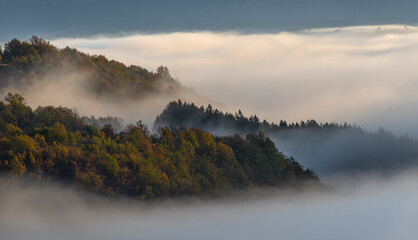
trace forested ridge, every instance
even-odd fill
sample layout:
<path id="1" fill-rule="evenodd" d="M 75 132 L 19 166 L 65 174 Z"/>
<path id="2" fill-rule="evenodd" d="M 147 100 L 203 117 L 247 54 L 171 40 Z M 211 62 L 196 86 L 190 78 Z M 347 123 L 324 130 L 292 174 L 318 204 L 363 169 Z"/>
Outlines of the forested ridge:
<path id="1" fill-rule="evenodd" d="M 281 120 L 278 124 L 262 121 L 256 116 L 245 117 L 241 110 L 234 114 L 221 112 L 209 105 L 206 108 L 202 106 L 199 107 L 192 103 L 179 101 L 170 102 L 162 113 L 155 119 L 154 129 L 166 126 L 191 128 L 189 127 L 197 127 L 216 135 L 222 136 L 236 134 L 243 136 L 261 131 L 267 136 L 274 140 L 286 154 L 294 155 L 297 159 L 310 167 L 313 167 L 318 174 L 334 174 L 352 172 L 365 172 L 375 171 L 388 173 L 418 167 L 418 141 L 407 136 L 396 136 L 381 128 L 375 132 L 366 131 L 356 125 L 331 123 L 319 123 L 314 120 L 309 120 L 292 123 Z"/>
<path id="2" fill-rule="evenodd" d="M 346 123 L 342 124 L 332 123 L 318 123 L 312 119 L 304 121 L 288 123 L 284 120 L 280 120 L 279 124 L 267 122 L 266 120 L 261 121 L 256 115 L 252 115 L 249 117 L 245 117 L 241 110 L 234 114 L 228 112 L 224 113 L 218 109 L 214 109 L 210 104 L 206 107 L 202 106 L 198 107 L 193 103 L 189 103 L 180 100 L 170 102 L 159 116 L 157 116 L 154 125 L 154 129 L 163 126 L 185 127 L 187 128 L 196 126 L 208 131 L 211 130 L 221 129 L 227 131 L 223 134 L 245 133 L 243 134 L 261 131 L 268 133 L 289 129 L 353 129 L 362 130 L 359 128 Z"/>
<path id="3" fill-rule="evenodd" d="M 99 96 L 110 97 L 114 99 L 129 98 L 140 98 L 148 94 L 157 93 L 167 93 L 183 88 L 170 74 L 168 68 L 163 66 L 158 67 L 157 71 L 153 72 L 139 66 L 132 65 L 128 66 L 120 62 L 108 59 L 102 55 L 90 55 L 68 47 L 60 49 L 41 38 L 34 36 L 28 41 L 21 41 L 15 38 L 8 42 L 6 42 L 3 51 L 0 46 L 0 88 L 14 86 L 18 88 L 22 86 L 33 84 L 43 79 L 49 72 L 60 70 L 63 75 L 74 72 L 83 73 L 86 79 L 85 83 L 91 94 L 95 94 Z"/>
<path id="4" fill-rule="evenodd" d="M 0 104 L 0 170 L 3 174 L 15 176 L 27 176 L 35 179 L 58 180 L 76 183 L 83 188 L 96 192 L 117 196 L 122 195 L 146 199 L 161 197 L 170 197 L 219 193 L 227 190 L 244 189 L 257 186 L 280 186 L 297 185 L 305 180 L 320 183 L 313 171 L 306 169 L 293 159 L 285 156 L 277 149 L 272 141 L 261 132 L 250 134 L 243 138 L 238 135 L 223 137 L 216 137 L 198 128 L 183 129 L 163 127 L 159 129 L 159 134 L 151 135 L 146 126 L 139 121 L 136 125 L 129 125 L 121 133 L 115 133 L 112 126 L 108 124 L 101 129 L 87 123 L 69 108 L 46 106 L 32 110 L 21 95 L 9 93 Z"/>

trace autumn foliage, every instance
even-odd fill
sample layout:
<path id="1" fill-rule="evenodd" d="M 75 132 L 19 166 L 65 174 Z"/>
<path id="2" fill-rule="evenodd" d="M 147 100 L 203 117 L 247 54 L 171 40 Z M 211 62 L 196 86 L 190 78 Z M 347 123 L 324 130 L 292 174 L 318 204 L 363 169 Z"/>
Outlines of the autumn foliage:
<path id="1" fill-rule="evenodd" d="M 0 170 L 7 175 L 18 176 L 26 176 L 36 179 L 69 181 L 77 184 L 82 188 L 109 195 L 123 195 L 146 199 L 191 195 L 211 194 L 233 189 L 245 189 L 252 186 L 281 186 L 306 180 L 319 181 L 310 169 L 305 169 L 292 158 L 288 158 L 278 151 L 273 142 L 261 133 L 250 134 L 245 138 L 238 136 L 216 137 L 198 128 L 184 129 L 161 127 L 158 134 L 151 135 L 146 126 L 139 121 L 135 126 L 131 125 L 118 134 L 114 132 L 112 126 L 107 125 L 100 129 L 86 123 L 75 113 L 68 108 L 47 106 L 32 110 L 21 95 L 9 93 L 0 104 Z"/>

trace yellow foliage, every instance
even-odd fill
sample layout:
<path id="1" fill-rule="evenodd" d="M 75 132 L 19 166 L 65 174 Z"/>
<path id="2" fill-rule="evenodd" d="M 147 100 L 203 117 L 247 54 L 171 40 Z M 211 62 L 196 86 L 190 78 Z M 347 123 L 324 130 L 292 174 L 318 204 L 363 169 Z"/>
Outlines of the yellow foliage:
<path id="1" fill-rule="evenodd" d="M 67 143 L 68 143 L 68 133 L 64 125 L 58 122 L 56 122 L 50 129 L 50 130 L 48 133 L 48 138 L 50 142 Z"/>
<path id="2" fill-rule="evenodd" d="M 11 160 L 5 162 L 6 167 L 9 169 L 12 174 L 21 175 L 26 172 L 26 167 L 24 164 L 24 155 L 20 154 L 16 154 L 18 155 L 14 155 Z"/>
<path id="3" fill-rule="evenodd" d="M 16 152 L 19 153 L 27 152 L 36 153 L 39 151 L 39 144 L 32 138 L 26 135 L 22 135 L 24 136 L 18 136 L 10 138 L 10 141 L 11 149 Z"/>
<path id="4" fill-rule="evenodd" d="M 12 124 L 7 124 L 6 130 L 7 134 L 7 135 L 12 136 L 17 136 L 22 135 L 22 130 L 18 127 L 17 127 Z"/>

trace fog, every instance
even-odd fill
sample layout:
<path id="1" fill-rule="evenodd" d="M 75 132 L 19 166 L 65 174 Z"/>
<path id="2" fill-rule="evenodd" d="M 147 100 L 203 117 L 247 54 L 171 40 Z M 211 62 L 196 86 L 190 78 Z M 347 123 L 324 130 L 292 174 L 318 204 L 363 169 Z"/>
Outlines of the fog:
<path id="1" fill-rule="evenodd" d="M 418 176 L 416 171 L 410 171 L 388 179 L 377 176 L 357 177 L 355 181 L 348 181 L 344 178 L 336 179 L 331 192 L 307 192 L 284 195 L 278 192 L 262 198 L 253 197 L 249 198 L 238 195 L 231 198 L 222 198 L 215 200 L 191 199 L 169 200 L 152 203 L 137 202 L 132 200 L 105 199 L 87 194 L 67 185 L 44 184 L 14 180 L 13 182 L 4 178 L 0 186 L 0 226 L 1 238 L 10 240 L 31 239 L 37 240 L 68 239 L 195 239 L 319 239 L 415 239 L 418 233 L 415 223 L 418 216 L 418 193 L 413 190 L 417 188 Z"/>
<path id="2" fill-rule="evenodd" d="M 282 119 L 289 121 L 299 121 L 303 119 L 315 119 L 321 122 L 342 122 L 354 123 L 371 130 L 376 130 L 381 126 L 398 134 L 408 133 L 412 136 L 418 136 L 416 108 L 418 108 L 417 81 L 418 29 L 412 26 L 384 25 L 386 26 L 373 26 L 315 29 L 296 32 L 282 32 L 275 34 L 243 34 L 232 32 L 179 32 L 163 34 L 142 34 L 120 37 L 97 36 L 92 38 L 65 38 L 52 40 L 53 44 L 62 47 L 69 46 L 94 54 L 104 54 L 109 58 L 118 60 L 128 64 L 137 64 L 154 71 L 158 65 L 166 65 L 174 76 L 184 85 L 193 88 L 202 96 L 226 104 L 224 110 L 235 111 L 240 108 L 247 115 L 255 114 L 270 121 L 277 122 Z"/>
<path id="3" fill-rule="evenodd" d="M 60 47 L 70 46 L 92 54 L 104 54 L 109 58 L 155 70 L 157 66 L 166 65 L 182 85 L 193 88 L 169 94 L 152 94 L 135 100 L 127 99 L 117 100 L 92 94 L 86 82 L 88 75 L 62 68 L 48 73 L 34 84 L 13 85 L 2 89 L 2 95 L 9 91 L 22 94 L 34 109 L 39 105 L 60 105 L 77 109 L 80 115 L 111 116 L 121 117 L 129 124 L 143 119 L 149 126 L 168 102 L 177 98 L 200 105 L 214 101 L 225 103 L 220 109 L 234 112 L 240 108 L 246 116 L 254 114 L 273 123 L 283 119 L 289 122 L 304 119 L 315 119 L 319 122 L 355 123 L 372 131 L 382 126 L 398 135 L 408 132 L 410 136 L 418 137 L 417 120 L 417 88 L 418 28 L 409 26 L 370 26 L 332 29 L 320 29 L 272 34 L 253 34 L 205 32 L 182 32 L 166 34 L 144 34 L 122 37 L 108 37 L 55 39 L 51 42 Z M 0 183 L 0 237 L 11 240 L 32 239 L 225 239 L 415 239 L 418 233 L 414 224 L 418 214 L 417 171 L 415 143 L 405 140 L 398 146 L 386 141 L 384 135 L 371 138 L 360 138 L 354 134 L 342 131 L 332 135 L 318 135 L 304 131 L 290 136 L 272 136 L 279 150 L 315 171 L 331 191 L 284 192 L 272 189 L 255 189 L 215 199 L 180 199 L 162 200 L 152 203 L 127 199 L 115 199 L 95 196 L 68 185 L 37 183 L 3 177 Z"/>
<path id="4" fill-rule="evenodd" d="M 135 100 L 127 99 L 116 101 L 105 96 L 93 95 L 88 87 L 86 74 L 65 69 L 59 69 L 48 73 L 37 83 L 8 87 L 0 92 L 4 96 L 8 91 L 22 94 L 33 108 L 48 105 L 63 106 L 76 109 L 80 115 L 111 116 L 121 117 L 127 125 L 142 119 L 149 127 L 169 101 L 180 99 L 200 105 L 210 103 L 221 110 L 234 112 L 241 108 L 246 116 L 256 114 L 262 119 L 277 123 L 282 119 L 289 122 L 310 119 L 315 119 L 319 122 L 355 123 L 365 129 L 375 131 L 381 126 L 398 136 L 405 133 L 414 138 L 418 137 L 417 121 L 418 95 L 418 74 L 416 66 L 418 55 L 418 28 L 413 26 L 386 25 L 355 27 L 316 29 L 293 32 L 284 32 L 273 34 L 244 34 L 233 32 L 179 32 L 163 34 L 142 34 L 122 37 L 66 38 L 50 41 L 60 47 L 70 46 L 92 54 L 104 54 L 109 58 L 155 70 L 157 66 L 166 65 L 182 85 L 187 87 L 167 94 L 152 94 Z M 392 142 L 385 143 L 377 138 L 367 139 L 345 132 L 323 137 L 305 130 L 289 136 L 272 136 L 278 148 L 288 156 L 293 156 L 306 167 L 313 168 L 322 180 L 334 173 L 404 170 L 417 164 L 417 148 L 407 140 L 404 145 L 394 147 Z M 210 130 L 217 135 L 224 135 L 228 128 Z M 220 102 L 226 105 L 212 103 Z"/>
<path id="5" fill-rule="evenodd" d="M 81 116 L 87 116 L 102 117 L 111 116 L 121 118 L 126 125 L 135 123 L 140 120 L 147 125 L 151 126 L 156 116 L 162 112 L 168 102 L 179 99 L 204 104 L 212 103 L 215 107 L 220 105 L 198 95 L 193 89 L 180 86 L 173 88 L 162 81 L 155 83 L 158 85 L 160 92 L 147 93 L 135 98 L 126 97 L 123 93 L 118 93 L 118 89 L 113 89 L 115 95 L 99 95 L 92 89 L 89 72 L 75 70 L 70 67 L 61 67 L 56 69 L 47 71 L 40 75 L 40 79 L 28 80 L 25 82 L 17 82 L 13 79 L 2 79 L 0 91 L 0 95 L 4 97 L 8 92 L 21 94 L 24 97 L 28 105 L 35 109 L 39 106 L 61 106 L 73 109 Z"/>
<path id="6" fill-rule="evenodd" d="M 355 126 L 337 127 L 323 126 L 297 127 L 282 127 L 274 130 L 260 126 L 251 128 L 247 126 L 240 125 L 238 120 L 229 121 L 224 118 L 213 118 L 209 120 L 198 113 L 190 113 L 180 117 L 181 111 L 169 114 L 170 110 L 163 113 L 166 117 L 154 123 L 154 130 L 159 127 L 172 126 L 189 128 L 198 127 L 216 136 L 224 137 L 238 134 L 244 138 L 251 133 L 256 133 L 260 131 L 274 142 L 276 148 L 286 156 L 293 157 L 306 168 L 313 170 L 323 182 L 330 183 L 329 179 L 336 175 L 378 174 L 392 176 L 409 169 L 418 167 L 418 140 L 412 138 L 407 135 L 397 136 L 383 129 L 376 131 L 367 131 Z"/>
<path id="7" fill-rule="evenodd" d="M 418 142 L 405 136 L 397 137 L 390 133 L 382 130 L 372 133 L 354 129 L 327 130 L 307 129 L 297 129 L 295 130 L 284 130 L 269 135 L 275 143 L 276 147 L 286 155 L 292 156 L 305 167 L 313 169 L 320 179 L 327 183 L 332 182 L 332 177 L 343 174 L 348 177 L 354 174 L 354 178 L 359 174 L 382 174 L 388 177 L 409 169 L 418 167 Z"/>
<path id="8" fill-rule="evenodd" d="M 49 105 L 73 108 L 82 116 L 113 116 L 122 118 L 127 125 L 141 120 L 150 126 L 169 101 L 180 99 L 200 106 L 209 104 L 223 111 L 235 112 L 241 109 L 246 116 L 255 115 L 270 122 L 295 122 L 312 118 L 319 122 L 354 123 L 367 130 L 375 131 L 382 127 L 399 136 L 406 134 L 418 140 L 418 27 L 404 24 L 416 24 L 418 3 L 412 0 L 391 1 L 329 0 L 202 1 L 198 0 L 125 1 L 93 0 L 85 1 L 15 0 L 2 3 L 0 9 L 0 41 L 2 45 L 13 37 L 26 38 L 35 34 L 62 48 L 68 46 L 90 54 L 100 54 L 128 65 L 138 65 L 154 72 L 158 66 L 166 66 L 183 87 L 170 92 L 161 81 L 162 93 L 149 93 L 137 98 L 115 97 L 94 94 L 89 83 L 89 73 L 62 68 L 47 72 L 35 81 L 15 83 L 13 79 L 0 79 L 0 97 L 10 92 L 22 94 L 32 108 Z M 345 130 L 323 133 L 308 129 L 269 135 L 283 154 L 293 157 L 306 168 L 313 168 L 328 189 L 312 189 L 296 190 L 269 188 L 256 188 L 213 198 L 197 197 L 161 199 L 150 202 L 129 198 L 95 195 L 68 183 L 49 183 L 30 178 L 0 176 L 0 239 L 10 240 L 101 239 L 172 239 L 244 239 L 343 239 L 416 239 L 418 211 L 418 141 L 404 137 L 395 137 L 383 131 L 372 134 Z M 217 135 L 224 135 L 232 130 L 227 126 L 208 130 Z"/>

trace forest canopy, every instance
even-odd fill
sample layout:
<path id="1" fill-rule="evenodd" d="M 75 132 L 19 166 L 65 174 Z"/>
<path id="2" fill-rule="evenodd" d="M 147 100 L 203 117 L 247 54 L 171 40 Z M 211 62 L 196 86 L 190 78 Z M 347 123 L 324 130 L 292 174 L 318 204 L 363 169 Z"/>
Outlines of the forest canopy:
<path id="1" fill-rule="evenodd" d="M 190 195 L 214 194 L 228 190 L 245 189 L 256 186 L 296 186 L 307 180 L 320 184 L 318 178 L 312 170 L 303 168 L 295 159 L 287 157 L 277 149 L 272 141 L 261 132 L 249 134 L 244 138 L 238 135 L 223 137 L 216 137 L 198 128 L 159 128 L 159 134 L 151 135 L 147 127 L 140 121 L 135 125 L 129 125 L 120 133 L 115 132 L 112 125 L 106 124 L 101 129 L 87 123 L 69 108 L 46 106 L 32 110 L 21 95 L 9 93 L 0 104 L 0 171 L 4 174 L 15 176 L 26 176 L 37 179 L 66 181 L 92 191 L 114 196 L 124 195 L 145 199 L 152 199 L 158 197 L 172 197 Z"/>
<path id="2" fill-rule="evenodd" d="M 68 47 L 60 49 L 41 38 L 34 36 L 27 41 L 21 41 L 15 38 L 5 44 L 3 51 L 0 51 L 0 88 L 4 88 L 10 86 L 20 87 L 23 85 L 33 84 L 40 80 L 50 71 L 57 70 L 61 70 L 65 72 L 72 72 L 85 73 L 87 80 L 87 86 L 91 93 L 100 96 L 111 97 L 115 99 L 126 98 L 140 98 L 152 93 L 165 93 L 184 88 L 171 76 L 167 67 L 163 66 L 158 67 L 155 73 L 142 67 L 133 65 L 129 66 L 117 61 L 109 60 L 104 55 L 90 55 Z"/>

